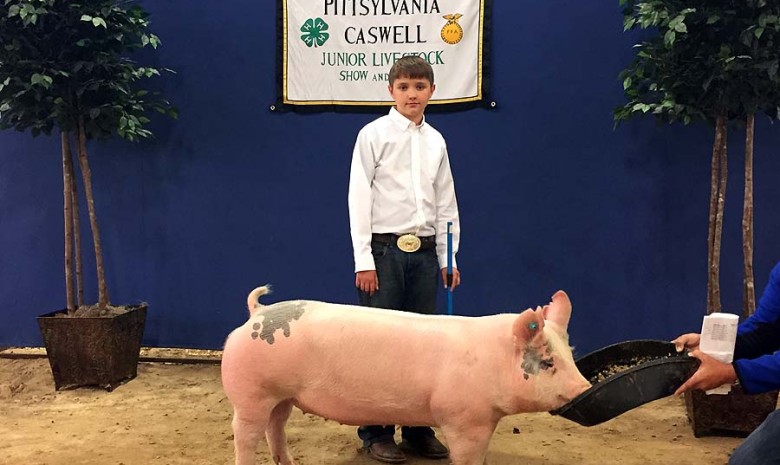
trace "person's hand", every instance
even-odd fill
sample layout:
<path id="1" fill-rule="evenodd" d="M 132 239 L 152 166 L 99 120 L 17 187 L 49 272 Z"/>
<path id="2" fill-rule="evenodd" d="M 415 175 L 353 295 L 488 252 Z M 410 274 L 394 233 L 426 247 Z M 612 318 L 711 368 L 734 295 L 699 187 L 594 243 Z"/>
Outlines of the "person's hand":
<path id="1" fill-rule="evenodd" d="M 379 282 L 377 274 L 375 270 L 367 270 L 363 271 L 356 272 L 356 277 L 355 284 L 358 289 L 369 294 L 369 295 L 373 295 L 379 288 Z"/>
<path id="2" fill-rule="evenodd" d="M 452 267 L 452 281 L 451 285 L 450 290 L 454 290 L 458 286 L 460 285 L 460 274 L 458 268 Z M 446 289 L 447 287 L 447 266 L 441 269 L 442 276 L 442 280 Z"/>
<path id="3" fill-rule="evenodd" d="M 737 379 L 736 373 L 732 364 L 719 361 L 709 356 L 697 349 L 695 349 L 689 353 L 689 356 L 699 359 L 701 363 L 696 372 L 684 383 L 676 390 L 675 395 L 680 395 L 687 391 L 696 389 L 707 390 L 712 389 L 725 384 L 733 384 Z"/>
<path id="4" fill-rule="evenodd" d="M 696 333 L 688 333 L 680 336 L 672 341 L 675 345 L 676 352 L 681 352 L 685 349 L 693 350 L 698 348 L 700 344 L 700 334 Z"/>

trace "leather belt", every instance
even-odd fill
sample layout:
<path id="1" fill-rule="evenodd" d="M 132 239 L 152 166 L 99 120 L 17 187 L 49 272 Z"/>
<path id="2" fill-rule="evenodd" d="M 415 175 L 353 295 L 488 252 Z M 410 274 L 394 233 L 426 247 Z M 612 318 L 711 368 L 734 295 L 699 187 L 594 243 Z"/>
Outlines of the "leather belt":
<path id="1" fill-rule="evenodd" d="M 400 237 L 405 236 L 406 235 L 400 235 L 389 233 L 374 233 L 372 236 L 372 241 L 384 244 L 397 244 Z M 420 245 L 419 250 L 423 250 L 434 249 L 436 245 L 435 236 L 416 236 L 420 241 Z"/>

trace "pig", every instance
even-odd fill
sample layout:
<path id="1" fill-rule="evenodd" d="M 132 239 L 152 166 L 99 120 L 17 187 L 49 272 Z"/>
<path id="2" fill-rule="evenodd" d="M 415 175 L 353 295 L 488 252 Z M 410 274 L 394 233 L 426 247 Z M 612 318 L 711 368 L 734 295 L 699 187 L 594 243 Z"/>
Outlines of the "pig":
<path id="1" fill-rule="evenodd" d="M 518 313 L 477 317 L 430 315 L 304 300 L 285 301 L 265 306 L 259 304 L 259 297 L 269 292 L 269 286 L 254 288 L 247 300 L 250 316 L 247 322 L 233 331 L 226 340 L 221 365 L 223 389 L 234 409 L 233 421 L 235 465 L 252 465 L 259 440 L 265 434 L 273 462 L 278 465 L 296 464 L 288 449 L 284 427 L 293 407 L 347 425 L 384 424 L 439 427 L 449 447 L 452 465 L 484 465 L 489 442 L 500 418 L 518 413 L 555 410 L 589 388 L 590 384 L 576 368 L 568 341 L 567 329 L 572 305 L 563 290 L 555 293 L 550 304 Z"/>

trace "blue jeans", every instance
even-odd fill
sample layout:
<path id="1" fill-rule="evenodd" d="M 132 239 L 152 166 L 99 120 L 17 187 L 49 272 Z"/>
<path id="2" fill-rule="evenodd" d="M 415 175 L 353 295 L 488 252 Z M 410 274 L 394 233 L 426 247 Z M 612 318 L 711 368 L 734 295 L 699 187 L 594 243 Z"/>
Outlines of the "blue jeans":
<path id="1" fill-rule="evenodd" d="M 372 295 L 358 290 L 360 306 L 392 309 L 427 314 L 435 314 L 436 306 L 438 277 L 440 273 L 435 248 L 408 253 L 400 250 L 395 243 L 372 242 L 372 250 L 379 282 L 379 290 Z M 372 425 L 358 427 L 358 435 L 368 448 L 373 442 L 392 440 L 395 430 L 395 425 Z M 432 429 L 425 427 L 405 427 L 402 428 L 402 438 L 413 438 L 434 434 Z"/>
<path id="2" fill-rule="evenodd" d="M 371 307 L 408 311 L 426 314 L 433 314 L 436 310 L 437 287 L 439 272 L 439 266 L 435 248 L 408 253 L 400 250 L 395 243 L 386 243 L 372 242 L 372 251 L 379 283 L 379 290 L 372 295 L 358 290 L 360 305 Z"/>
<path id="3" fill-rule="evenodd" d="M 744 442 L 734 451 L 728 463 L 730 465 L 780 465 L 780 410 L 776 410 L 768 416 L 762 424 L 746 438 Z"/>

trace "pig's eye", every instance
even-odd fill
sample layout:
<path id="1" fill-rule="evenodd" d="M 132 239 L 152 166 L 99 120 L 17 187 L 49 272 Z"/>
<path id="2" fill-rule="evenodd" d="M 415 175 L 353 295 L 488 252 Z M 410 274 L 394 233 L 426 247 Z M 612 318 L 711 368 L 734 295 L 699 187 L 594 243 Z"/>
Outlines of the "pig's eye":
<path id="1" fill-rule="evenodd" d="M 545 370 L 549 369 L 554 368 L 553 358 L 549 358 L 547 359 L 543 359 L 539 362 L 540 368 L 540 369 Z"/>

